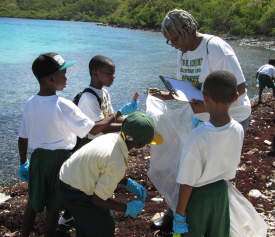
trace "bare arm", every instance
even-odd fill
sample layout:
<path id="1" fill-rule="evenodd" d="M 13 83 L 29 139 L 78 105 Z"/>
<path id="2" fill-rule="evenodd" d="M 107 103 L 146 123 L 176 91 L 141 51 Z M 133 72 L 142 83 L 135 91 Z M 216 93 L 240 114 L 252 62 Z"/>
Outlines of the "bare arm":
<path id="1" fill-rule="evenodd" d="M 18 146 L 20 159 L 20 163 L 21 165 L 25 163 L 27 160 L 27 155 L 28 143 L 28 139 L 23 138 L 19 137 L 18 142 Z"/>
<path id="2" fill-rule="evenodd" d="M 121 112 L 118 111 L 108 118 L 95 123 L 95 124 L 92 129 L 91 129 L 89 133 L 93 135 L 97 135 L 99 133 L 104 131 L 104 129 L 108 128 L 112 122 L 113 123 L 116 120 L 122 115 Z"/>
<path id="3" fill-rule="evenodd" d="M 124 212 L 126 212 L 127 206 L 127 204 L 125 203 L 118 202 L 110 198 L 105 201 L 99 197 L 94 193 L 92 199 L 93 204 L 94 204 L 101 207 L 113 210 Z"/>
<path id="4" fill-rule="evenodd" d="M 245 85 L 245 82 L 240 84 L 237 86 L 237 92 L 239 93 L 239 97 L 240 96 L 245 93 L 245 87 L 246 89 Z"/>
<path id="5" fill-rule="evenodd" d="M 186 208 L 188 202 L 193 189 L 193 186 L 186 185 L 182 185 L 181 183 L 180 187 L 178 203 L 177 205 L 176 212 L 177 213 L 184 217 L 185 216 Z"/>
<path id="6" fill-rule="evenodd" d="M 259 73 L 257 72 L 255 76 L 257 79 L 259 74 Z"/>

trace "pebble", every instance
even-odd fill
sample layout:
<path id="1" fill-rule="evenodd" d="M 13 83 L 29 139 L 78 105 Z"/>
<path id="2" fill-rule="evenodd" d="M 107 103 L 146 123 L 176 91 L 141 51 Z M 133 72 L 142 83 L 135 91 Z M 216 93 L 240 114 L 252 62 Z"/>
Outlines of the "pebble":
<path id="1" fill-rule="evenodd" d="M 260 191 L 256 189 L 253 189 L 249 192 L 248 196 L 252 198 L 258 198 L 262 196 L 262 195 Z"/>

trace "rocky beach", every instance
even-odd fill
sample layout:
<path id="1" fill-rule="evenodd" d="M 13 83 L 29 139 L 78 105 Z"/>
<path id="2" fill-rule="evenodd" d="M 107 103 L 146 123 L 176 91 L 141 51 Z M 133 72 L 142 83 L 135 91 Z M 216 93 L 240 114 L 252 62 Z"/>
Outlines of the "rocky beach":
<path id="1" fill-rule="evenodd" d="M 236 178 L 231 181 L 244 196 L 249 200 L 260 215 L 265 221 L 269 227 L 267 236 L 275 236 L 275 200 L 274 202 L 275 193 L 275 120 L 274 116 L 275 100 L 270 94 L 263 99 L 263 104 L 258 104 L 257 101 L 252 105 L 252 113 L 249 125 L 247 129 L 242 150 L 241 161 L 238 168 Z M 150 146 L 146 146 L 144 149 L 131 151 L 129 154 L 129 162 L 130 168 L 125 174 L 144 186 L 147 190 L 147 197 L 145 203 L 145 209 L 137 218 L 127 217 L 122 213 L 113 211 L 116 223 L 115 236 L 172 236 L 171 234 L 155 231 L 150 228 L 152 218 L 157 214 L 158 216 L 163 214 L 167 210 L 167 206 L 162 197 L 147 177 L 147 173 L 150 163 Z M 0 191 L 3 199 L 5 194 L 11 198 L 0 204 L 0 236 L 10 237 L 15 236 L 20 236 L 22 222 L 22 218 L 28 197 L 26 183 L 20 183 L 18 179 L 13 181 L 17 183 L 13 186 L 4 188 Z M 135 198 L 132 194 L 127 191 L 123 186 L 119 185 L 116 190 L 113 197 L 118 201 L 127 202 Z M 42 236 L 45 213 L 37 215 L 33 233 L 31 236 Z M 57 232 L 55 236 L 75 236 L 75 229 L 67 232 Z"/>

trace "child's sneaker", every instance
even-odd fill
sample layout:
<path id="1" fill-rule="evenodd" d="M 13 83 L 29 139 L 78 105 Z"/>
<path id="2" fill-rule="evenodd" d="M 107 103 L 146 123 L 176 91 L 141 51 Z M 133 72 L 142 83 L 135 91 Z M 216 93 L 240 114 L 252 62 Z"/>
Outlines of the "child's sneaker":
<path id="1" fill-rule="evenodd" d="M 74 228 L 75 224 L 75 221 L 73 217 L 71 216 L 67 219 L 66 219 L 62 216 L 61 216 L 58 222 L 57 229 L 57 230 L 62 231 L 68 231 L 73 228 Z"/>

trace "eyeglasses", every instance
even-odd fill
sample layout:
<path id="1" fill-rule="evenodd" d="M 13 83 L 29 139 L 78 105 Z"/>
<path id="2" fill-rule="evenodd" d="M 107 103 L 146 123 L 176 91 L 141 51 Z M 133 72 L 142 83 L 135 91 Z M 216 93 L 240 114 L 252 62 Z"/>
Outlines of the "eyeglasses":
<path id="1" fill-rule="evenodd" d="M 176 46 L 177 44 L 178 38 L 179 40 L 179 34 L 178 36 L 174 42 L 172 42 L 169 40 L 166 41 L 166 44 L 171 45 L 172 45 Z"/>

